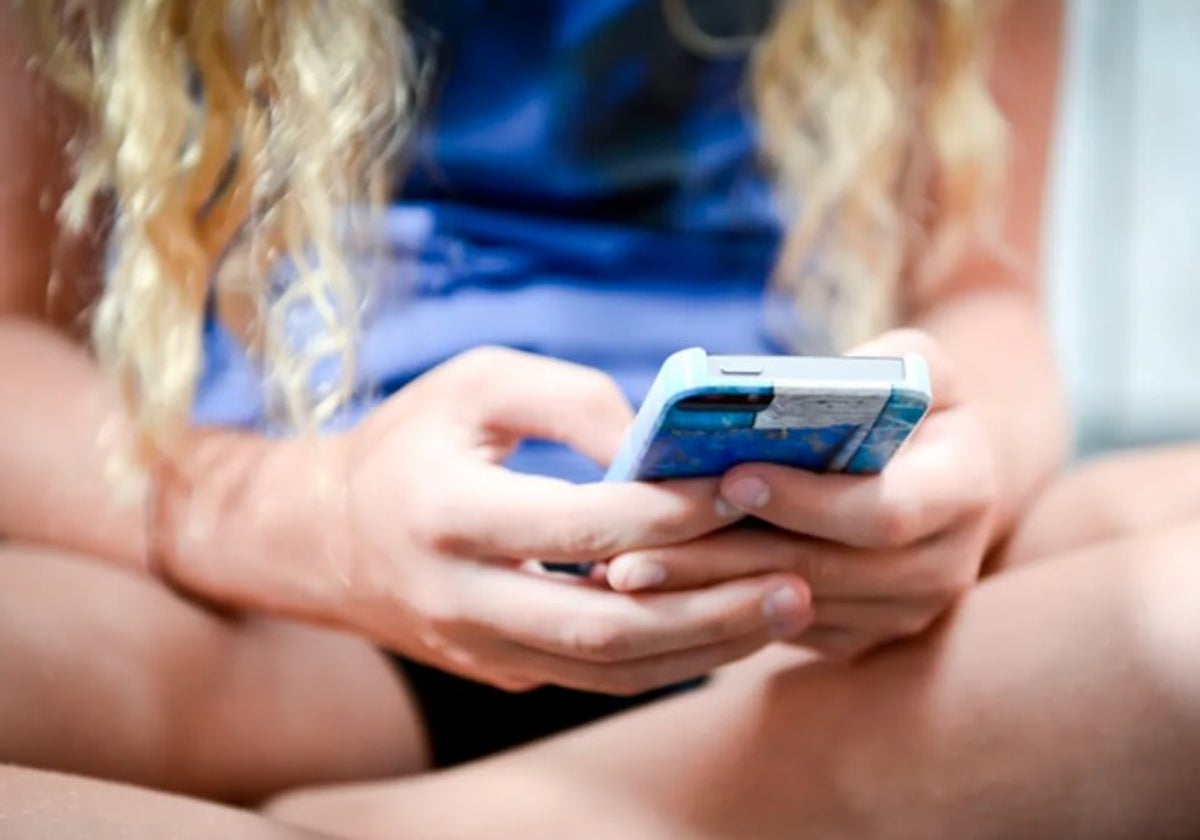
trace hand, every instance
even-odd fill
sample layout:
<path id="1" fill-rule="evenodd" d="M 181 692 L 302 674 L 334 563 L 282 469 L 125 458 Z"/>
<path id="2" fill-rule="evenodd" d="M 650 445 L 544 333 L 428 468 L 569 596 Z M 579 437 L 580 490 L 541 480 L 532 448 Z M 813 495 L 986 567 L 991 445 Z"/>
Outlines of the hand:
<path id="1" fill-rule="evenodd" d="M 727 525 L 740 515 L 717 503 L 717 482 L 573 485 L 559 480 L 515 474 L 498 465 L 523 437 L 561 441 L 603 463 L 613 455 L 630 420 L 629 408 L 613 381 L 593 370 L 505 350 L 487 349 L 470 352 L 440 367 L 400 391 L 346 438 L 352 558 L 341 622 L 406 655 L 477 680 L 516 690 L 544 683 L 621 694 L 635 693 L 696 676 L 751 653 L 774 638 L 796 636 L 809 622 L 807 587 L 790 571 L 745 574 L 693 592 L 628 595 L 599 584 L 531 570 L 530 559 L 572 563 L 602 560 L 635 549 L 686 543 Z"/>
<path id="2" fill-rule="evenodd" d="M 679 590 L 775 572 L 797 573 L 810 585 L 816 620 L 794 641 L 835 658 L 854 658 L 885 642 L 922 633 L 976 581 L 987 543 L 997 490 L 989 440 L 979 415 L 960 399 L 953 369 L 934 339 L 912 330 L 890 332 L 857 351 L 865 355 L 921 354 L 930 365 L 935 405 L 914 436 L 880 476 L 820 475 L 767 464 L 741 465 L 722 477 L 720 495 L 736 509 L 778 527 L 771 529 L 732 528 L 688 543 L 631 552 L 614 559 L 607 568 L 607 580 L 614 589 L 625 592 Z"/>

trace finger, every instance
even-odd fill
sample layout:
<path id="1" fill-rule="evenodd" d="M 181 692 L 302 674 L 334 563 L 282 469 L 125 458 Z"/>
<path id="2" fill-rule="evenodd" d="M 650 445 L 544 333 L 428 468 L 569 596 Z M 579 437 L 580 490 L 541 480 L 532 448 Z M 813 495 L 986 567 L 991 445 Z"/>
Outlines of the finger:
<path id="1" fill-rule="evenodd" d="M 856 630 L 819 625 L 811 628 L 792 640 L 792 644 L 808 649 L 820 654 L 825 658 L 837 661 L 853 661 L 881 645 L 881 640 L 872 634 Z"/>
<path id="2" fill-rule="evenodd" d="M 616 663 L 721 644 L 756 633 L 767 633 L 781 639 L 797 635 L 812 617 L 807 587 L 793 576 L 771 576 L 737 581 L 693 592 L 629 596 L 581 582 L 574 585 L 538 576 L 524 575 L 496 567 L 477 565 L 464 574 L 457 589 L 455 613 L 495 634 L 548 654 L 587 662 Z"/>
<path id="3" fill-rule="evenodd" d="M 953 602 L 975 582 L 983 550 L 954 531 L 907 548 L 895 550 L 858 549 L 778 531 L 732 528 L 689 543 L 627 553 L 614 558 L 607 567 L 607 581 L 614 590 L 627 592 L 687 590 L 745 577 L 773 573 L 793 573 L 807 583 L 815 604 L 835 601 L 880 601 Z"/>
<path id="4" fill-rule="evenodd" d="M 582 661 L 572 658 L 555 656 L 535 649 L 526 649 L 514 656 L 514 666 L 525 672 L 536 674 L 539 680 L 578 690 L 629 696 L 680 683 L 709 673 L 722 666 L 743 659 L 775 640 L 768 630 L 759 630 L 740 637 L 711 645 L 675 653 L 647 657 L 639 660 L 611 664 Z"/>
<path id="5" fill-rule="evenodd" d="M 571 563 L 597 561 L 638 548 L 685 542 L 726 526 L 742 515 L 717 502 L 716 480 L 704 479 L 663 483 L 619 482 L 578 485 L 552 478 L 517 474 L 495 465 L 471 463 L 460 466 L 452 481 L 446 478 L 408 493 L 406 523 L 413 536 L 433 551 L 465 557 L 509 557 Z"/>
<path id="6" fill-rule="evenodd" d="M 613 379 L 596 369 L 508 349 L 488 347 L 471 351 L 452 361 L 451 374 L 460 377 L 459 386 L 471 396 L 469 404 L 455 404 L 454 410 L 488 432 L 503 434 L 506 438 L 536 438 L 563 443 L 606 466 L 614 456 L 633 417 L 627 398 Z"/>
<path id="7" fill-rule="evenodd" d="M 891 547 L 907 545 L 936 534 L 962 517 L 985 510 L 992 494 L 991 479 L 983 470 L 986 461 L 972 457 L 971 446 L 986 444 L 970 431 L 956 426 L 964 419 L 955 411 L 931 414 L 917 441 L 878 476 L 822 475 L 770 464 L 739 465 L 721 478 L 720 494 L 732 507 L 793 532 L 857 547 Z"/>
<path id="8" fill-rule="evenodd" d="M 692 589 L 731 580 L 776 572 L 797 572 L 802 564 L 800 543 L 806 538 L 781 532 L 733 527 L 711 534 L 684 544 L 632 551 L 613 558 L 606 568 L 606 580 L 613 589 L 620 592 L 661 591 Z"/>
<path id="9" fill-rule="evenodd" d="M 396 650 L 397 654 L 414 659 L 437 669 L 464 679 L 494 687 L 510 693 L 525 693 L 545 683 L 530 676 L 528 672 L 512 666 L 514 645 L 501 639 L 487 639 L 471 638 L 468 645 L 455 644 L 449 636 L 439 636 L 435 643 L 426 645 L 425 651 L 413 649 L 411 645 L 406 645 L 404 650 Z"/>
<path id="10" fill-rule="evenodd" d="M 816 618 L 813 624 L 791 641 L 835 659 L 854 659 L 884 644 L 918 636 L 927 631 L 953 603 L 949 601 L 916 600 L 895 602 L 840 600 L 815 604 Z"/>
<path id="11" fill-rule="evenodd" d="M 830 627 L 856 631 L 881 639 L 894 639 L 915 636 L 925 631 L 950 604 L 949 601 L 920 600 L 840 600 L 818 601 L 814 603 L 815 620 L 814 627 Z"/>

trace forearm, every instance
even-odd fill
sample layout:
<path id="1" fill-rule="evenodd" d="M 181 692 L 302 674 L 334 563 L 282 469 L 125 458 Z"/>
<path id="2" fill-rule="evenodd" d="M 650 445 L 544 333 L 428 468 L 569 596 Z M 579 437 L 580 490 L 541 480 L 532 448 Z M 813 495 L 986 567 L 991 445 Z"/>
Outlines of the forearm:
<path id="1" fill-rule="evenodd" d="M 1068 450 L 1070 438 L 1068 414 L 1052 347 L 1033 292 L 1000 283 L 964 289 L 944 296 L 915 316 L 911 325 L 928 331 L 941 342 L 961 372 L 960 379 L 968 400 L 981 410 L 992 441 L 999 485 L 999 504 L 994 534 L 1003 536 L 1043 484 L 1060 466 Z"/>
<path id="2" fill-rule="evenodd" d="M 1001 494 L 996 536 L 1002 535 L 1066 454 L 1069 435 L 1067 413 L 1043 313 L 1038 271 L 1042 261 L 1045 194 L 1051 171 L 1051 149 L 1057 103 L 1063 4 L 1054 0 L 1021 0 L 1006 4 L 997 23 L 991 70 L 992 89 L 996 104 L 1008 123 L 1004 196 L 1000 225 L 993 233 L 1002 244 L 1003 256 L 988 242 L 971 242 L 952 275 L 926 289 L 916 283 L 905 290 L 903 305 L 912 324 L 935 334 L 961 368 L 968 395 L 984 412 L 994 445 Z"/>
<path id="3" fill-rule="evenodd" d="M 108 468 L 129 434 L 124 414 L 87 353 L 48 326 L 12 316 L 0 316 L 0 499 L 0 534 L 18 541 L 62 548 L 100 558 L 133 569 L 146 569 L 148 553 L 147 491 L 140 483 L 115 481 Z M 328 541 L 339 532 L 339 493 L 317 494 L 337 466 L 317 441 L 269 441 L 253 434 L 214 430 L 187 430 L 171 461 L 178 480 L 171 481 L 162 524 L 173 567 L 189 586 L 242 607 L 277 608 L 302 615 L 318 605 L 305 592 L 304 564 L 320 553 L 335 554 Z"/>

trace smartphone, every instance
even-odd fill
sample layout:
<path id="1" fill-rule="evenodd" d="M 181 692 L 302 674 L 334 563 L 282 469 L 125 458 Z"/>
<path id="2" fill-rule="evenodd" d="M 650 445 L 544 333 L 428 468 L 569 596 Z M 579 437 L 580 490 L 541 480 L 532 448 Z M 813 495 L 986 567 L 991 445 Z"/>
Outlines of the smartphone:
<path id="1" fill-rule="evenodd" d="M 718 476 L 742 462 L 769 462 L 821 473 L 875 474 L 881 472 L 928 412 L 932 401 L 927 364 L 916 354 L 900 358 L 860 357 L 710 356 L 703 349 L 691 347 L 667 358 L 605 478 L 609 480 L 660 480 Z"/>

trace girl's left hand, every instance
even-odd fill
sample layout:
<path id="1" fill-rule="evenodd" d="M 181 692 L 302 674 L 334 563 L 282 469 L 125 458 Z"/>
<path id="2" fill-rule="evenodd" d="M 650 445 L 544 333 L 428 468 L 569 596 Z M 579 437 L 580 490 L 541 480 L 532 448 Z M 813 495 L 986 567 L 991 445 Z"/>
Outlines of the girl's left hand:
<path id="1" fill-rule="evenodd" d="M 744 464 L 722 477 L 721 494 L 734 507 L 777 528 L 730 528 L 683 545 L 626 553 L 607 565 L 607 580 L 614 589 L 627 592 L 701 587 L 738 577 L 781 571 L 798 573 L 811 587 L 816 621 L 794 641 L 835 659 L 854 658 L 886 642 L 922 633 L 975 583 L 988 544 L 997 491 L 991 444 L 978 413 L 961 399 L 952 366 L 932 337 L 914 330 L 899 330 L 884 335 L 857 350 L 856 354 L 894 356 L 917 352 L 929 363 L 935 404 L 911 440 L 879 476 L 822 475 L 769 464 Z"/>

